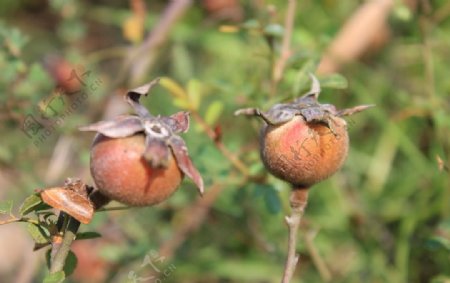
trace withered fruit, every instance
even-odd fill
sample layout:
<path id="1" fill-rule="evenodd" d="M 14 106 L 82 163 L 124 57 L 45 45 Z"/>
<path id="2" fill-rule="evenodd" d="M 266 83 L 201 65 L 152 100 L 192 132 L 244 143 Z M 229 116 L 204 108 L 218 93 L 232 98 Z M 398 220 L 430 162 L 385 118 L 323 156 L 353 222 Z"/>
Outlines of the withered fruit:
<path id="1" fill-rule="evenodd" d="M 147 109 L 139 103 L 140 95 L 146 95 L 149 91 L 159 80 L 155 80 L 146 85 L 129 91 L 126 96 L 126 100 L 134 109 L 138 115 L 120 116 L 111 121 L 103 121 L 84 127 L 80 127 L 80 131 L 94 131 L 98 133 L 95 138 L 91 150 L 90 167 L 92 176 L 99 191 L 108 197 L 112 199 L 131 206 L 144 206 L 156 204 L 163 201 L 176 191 L 185 175 L 194 181 L 200 193 L 203 194 L 203 180 L 189 157 L 186 145 L 183 139 L 176 134 L 188 131 L 189 125 L 189 112 L 179 112 L 170 116 L 152 116 Z"/>
<path id="2" fill-rule="evenodd" d="M 317 101 L 320 91 L 320 84 L 315 76 L 311 75 L 312 85 L 309 92 L 289 103 L 282 103 L 274 105 L 267 112 L 263 112 L 256 108 L 248 108 L 235 111 L 236 115 L 245 114 L 243 115 L 257 116 L 263 119 L 265 123 L 261 131 L 260 142 L 260 151 L 262 160 L 267 170 L 277 177 L 290 183 L 299 188 L 307 188 L 333 175 L 343 164 L 348 153 L 349 141 L 346 121 L 340 117 L 363 111 L 373 105 L 362 105 L 347 109 L 337 110 L 335 106 L 330 104 L 321 104 Z"/>

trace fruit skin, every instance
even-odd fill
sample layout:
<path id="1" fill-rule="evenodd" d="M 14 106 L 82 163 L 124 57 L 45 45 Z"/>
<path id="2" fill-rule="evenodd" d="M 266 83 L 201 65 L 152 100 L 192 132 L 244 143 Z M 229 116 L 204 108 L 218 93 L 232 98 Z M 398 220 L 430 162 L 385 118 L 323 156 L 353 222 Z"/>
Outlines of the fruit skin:
<path id="1" fill-rule="evenodd" d="M 333 174 L 341 167 L 345 160 L 347 155 L 349 145 L 349 141 L 345 119 L 336 116 L 332 117 L 332 122 L 334 134 L 324 123 L 307 123 L 303 117 L 298 115 L 291 120 L 281 125 L 267 125 L 262 129 L 261 136 L 261 157 L 267 169 L 275 176 L 299 187 L 308 187 L 329 177 Z"/>
<path id="2" fill-rule="evenodd" d="M 100 192 L 112 199 L 131 206 L 143 206 L 156 204 L 162 202 L 175 192 L 183 178 L 183 174 L 178 167 L 173 154 L 170 154 L 168 165 L 166 168 L 152 168 L 144 158 L 143 155 L 145 147 L 145 135 L 140 133 L 124 138 L 110 138 L 98 133 L 94 140 L 91 150 L 91 163 L 90 167 L 92 176 Z"/>

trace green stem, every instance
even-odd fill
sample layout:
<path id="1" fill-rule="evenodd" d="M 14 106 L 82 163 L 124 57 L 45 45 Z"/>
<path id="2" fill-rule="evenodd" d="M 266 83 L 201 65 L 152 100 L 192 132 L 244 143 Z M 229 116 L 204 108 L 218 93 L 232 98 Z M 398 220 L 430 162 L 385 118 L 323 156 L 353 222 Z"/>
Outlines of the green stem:
<path id="1" fill-rule="evenodd" d="M 71 245 L 75 238 L 80 225 L 80 222 L 68 215 L 65 216 L 68 218 L 68 223 L 67 228 L 64 233 L 63 239 L 61 245 L 58 245 L 58 249 L 54 257 L 51 262 L 50 273 L 55 273 L 63 270 L 68 254 L 69 254 Z"/>

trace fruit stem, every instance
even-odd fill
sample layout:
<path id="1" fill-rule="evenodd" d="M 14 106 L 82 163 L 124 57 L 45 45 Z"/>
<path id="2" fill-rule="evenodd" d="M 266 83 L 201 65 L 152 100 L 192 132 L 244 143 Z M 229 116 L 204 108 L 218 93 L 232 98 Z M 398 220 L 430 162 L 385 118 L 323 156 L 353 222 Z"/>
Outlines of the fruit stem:
<path id="1" fill-rule="evenodd" d="M 300 187 L 302 188 L 294 188 L 291 193 L 290 200 L 291 211 L 291 215 L 284 218 L 288 226 L 289 232 L 288 248 L 288 252 L 283 276 L 282 283 L 289 283 L 294 273 L 297 264 L 299 259 L 299 255 L 296 252 L 297 234 L 303 214 L 307 205 L 308 195 L 308 188 Z"/>
<path id="2" fill-rule="evenodd" d="M 50 272 L 51 274 L 57 272 L 62 271 L 65 265 L 66 259 L 70 251 L 71 244 L 75 239 L 78 230 L 80 225 L 80 222 L 67 214 L 64 215 L 68 220 L 67 228 L 64 233 L 63 239 L 61 245 L 56 245 L 57 249 L 54 257 L 51 261 Z"/>

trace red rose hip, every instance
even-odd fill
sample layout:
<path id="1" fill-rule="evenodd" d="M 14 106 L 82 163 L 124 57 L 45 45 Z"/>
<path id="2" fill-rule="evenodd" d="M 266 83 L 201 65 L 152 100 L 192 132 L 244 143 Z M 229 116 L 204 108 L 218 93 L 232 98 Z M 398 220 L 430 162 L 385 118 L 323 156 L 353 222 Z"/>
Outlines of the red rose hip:
<path id="1" fill-rule="evenodd" d="M 264 163 L 269 172 L 278 177 L 292 184 L 302 187 L 308 187 L 334 174 L 343 164 L 347 155 L 349 143 L 345 120 L 338 117 L 333 118 L 337 125 L 334 128 L 335 134 L 324 124 L 320 123 L 307 123 L 302 116 L 296 116 L 291 120 L 279 126 L 274 126 L 268 125 L 263 130 L 261 138 L 261 156 Z"/>
<path id="2" fill-rule="evenodd" d="M 126 101 L 133 107 L 137 115 L 118 116 L 113 121 L 101 121 L 79 129 L 83 131 L 93 131 L 98 133 L 95 138 L 91 150 L 91 174 L 100 192 L 111 199 L 133 206 L 142 206 L 151 205 L 161 202 L 174 193 L 185 175 L 195 183 L 200 193 L 203 193 L 203 180 L 189 157 L 186 144 L 178 134 L 188 131 L 189 125 L 189 112 L 179 112 L 169 116 L 153 116 L 139 103 L 140 96 L 146 94 L 159 80 L 127 92 Z"/>
<path id="3" fill-rule="evenodd" d="M 321 104 L 317 101 L 320 91 L 320 85 L 318 80 L 311 74 L 312 84 L 310 91 L 289 103 L 281 103 L 273 105 L 267 112 L 263 112 L 257 108 L 247 108 L 236 111 L 236 115 L 243 114 L 262 118 L 265 123 L 261 131 L 260 146 L 261 157 L 267 170 L 280 179 L 284 180 L 299 188 L 308 188 L 334 174 L 342 165 L 347 155 L 349 144 L 346 121 L 340 117 L 363 111 L 373 105 L 362 105 L 338 111 L 335 106 L 330 104 Z"/>
<path id="4" fill-rule="evenodd" d="M 166 199 L 175 192 L 182 180 L 183 176 L 171 152 L 167 166 L 168 167 L 154 168 L 147 162 L 143 156 L 145 148 L 145 138 L 143 134 L 137 134 L 129 137 L 121 138 L 111 138 L 98 134 L 95 138 L 92 146 L 90 167 L 92 176 L 98 189 L 104 194 L 110 198 L 132 206 L 139 206 L 152 205 L 160 202 Z"/>

